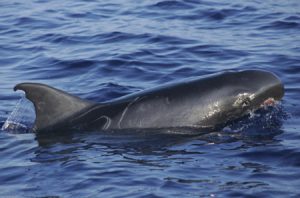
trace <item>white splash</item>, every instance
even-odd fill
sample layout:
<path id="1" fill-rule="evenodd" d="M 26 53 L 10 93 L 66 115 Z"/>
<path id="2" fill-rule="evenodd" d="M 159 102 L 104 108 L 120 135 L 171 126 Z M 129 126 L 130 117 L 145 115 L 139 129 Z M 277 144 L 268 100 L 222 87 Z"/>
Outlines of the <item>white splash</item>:
<path id="1" fill-rule="evenodd" d="M 13 133 L 19 133 L 30 132 L 32 128 L 35 118 L 35 114 L 33 104 L 23 96 L 17 103 L 14 109 L 10 114 L 5 122 L 1 128 L 1 130 Z"/>

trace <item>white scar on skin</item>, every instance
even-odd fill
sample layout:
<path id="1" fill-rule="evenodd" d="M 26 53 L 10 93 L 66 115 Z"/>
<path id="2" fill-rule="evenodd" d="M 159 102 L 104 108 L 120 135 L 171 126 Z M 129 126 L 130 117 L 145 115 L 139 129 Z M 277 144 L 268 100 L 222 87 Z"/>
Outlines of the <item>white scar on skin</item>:
<path id="1" fill-rule="evenodd" d="M 103 127 L 103 129 L 107 129 L 109 127 L 111 123 L 111 119 L 109 117 L 105 116 L 101 116 L 100 118 L 105 118 L 107 121 Z"/>
<path id="2" fill-rule="evenodd" d="M 127 105 L 123 112 L 122 111 L 121 117 L 118 123 L 118 127 L 121 128 L 121 123 L 129 107 L 133 104 L 138 100 L 141 98 L 139 97 L 136 98 L 131 102 Z"/>

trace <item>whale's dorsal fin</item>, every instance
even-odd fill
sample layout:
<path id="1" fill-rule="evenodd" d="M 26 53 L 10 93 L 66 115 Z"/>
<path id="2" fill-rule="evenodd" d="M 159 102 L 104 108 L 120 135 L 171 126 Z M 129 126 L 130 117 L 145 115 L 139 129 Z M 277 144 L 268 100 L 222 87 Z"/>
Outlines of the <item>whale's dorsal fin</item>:
<path id="1" fill-rule="evenodd" d="M 36 132 L 43 131 L 54 130 L 57 126 L 62 127 L 67 127 L 68 123 L 67 120 L 73 115 L 80 112 L 85 109 L 90 107 L 96 104 L 79 98 L 62 91 L 46 85 L 37 83 L 22 83 L 15 86 L 13 90 L 22 90 L 26 93 L 26 98 L 30 100 L 34 105 L 35 109 L 36 117 L 33 130 Z"/>

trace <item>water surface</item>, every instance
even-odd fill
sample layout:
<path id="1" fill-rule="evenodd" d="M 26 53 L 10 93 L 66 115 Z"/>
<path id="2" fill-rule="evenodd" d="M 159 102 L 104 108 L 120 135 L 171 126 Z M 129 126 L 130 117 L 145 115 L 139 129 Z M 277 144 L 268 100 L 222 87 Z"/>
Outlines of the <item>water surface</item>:
<path id="1" fill-rule="evenodd" d="M 20 98 L 20 93 L 13 93 L 14 84 L 26 81 L 45 83 L 84 98 L 99 102 L 112 99 L 141 90 L 188 77 L 204 75 L 231 69 L 264 69 L 276 73 L 282 80 L 285 85 L 286 94 L 279 108 L 266 110 L 253 117 L 246 118 L 219 132 L 191 137 L 184 137 L 177 135 L 121 133 L 77 132 L 68 134 L 39 136 L 31 133 L 18 132 L 14 133 L 0 131 L 0 197 L 43 197 L 47 196 L 66 197 L 279 197 L 300 197 L 300 133 L 299 129 L 300 73 L 300 2 L 296 0 L 279 1 L 275 2 L 270 0 L 245 2 L 241 0 L 201 1 L 160 0 L 150 1 L 123 0 L 101 1 L 93 0 L 61 1 L 27 0 L 25 1 L 0 1 L 0 124 L 2 125 Z"/>

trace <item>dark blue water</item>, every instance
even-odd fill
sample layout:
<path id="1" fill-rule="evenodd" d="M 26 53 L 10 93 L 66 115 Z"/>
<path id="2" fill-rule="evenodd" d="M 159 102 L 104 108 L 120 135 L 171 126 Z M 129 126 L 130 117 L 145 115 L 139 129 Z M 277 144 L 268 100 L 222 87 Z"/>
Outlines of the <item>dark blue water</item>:
<path id="1" fill-rule="evenodd" d="M 117 0 L 105 1 L 90 0 L 64 1 L 26 0 L 22 1 L 0 1 L 0 124 L 2 125 L 20 98 L 20 94 L 12 91 L 15 84 L 26 81 L 46 83 L 84 98 L 101 102 L 168 82 L 174 82 L 187 77 L 204 75 L 229 69 L 265 69 L 275 73 L 284 81 L 286 93 L 281 105 L 232 124 L 220 132 L 190 137 L 175 135 L 121 133 L 79 132 L 61 135 L 37 136 L 31 133 L 11 133 L 0 130 L 0 197 L 43 197 L 47 196 L 66 197 L 300 197 L 300 191 L 300 51 L 300 0 L 276 1 L 271 0 L 261 1 L 224 0 L 198 1 L 194 0 L 182 1 L 167 0 L 143 1 L 132 0 L 126 1 Z"/>

